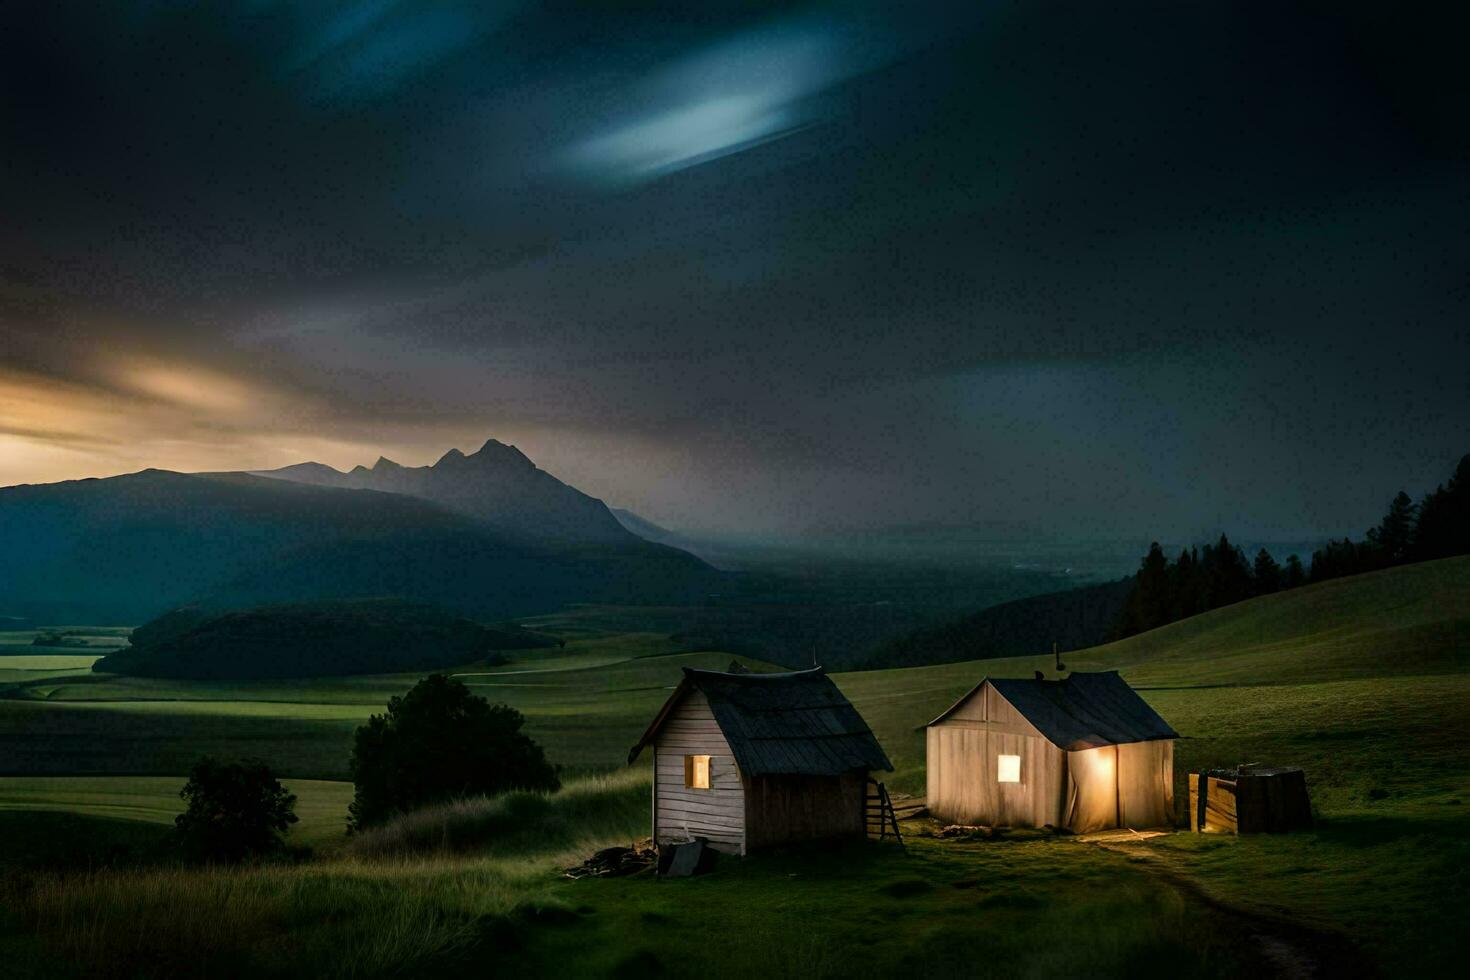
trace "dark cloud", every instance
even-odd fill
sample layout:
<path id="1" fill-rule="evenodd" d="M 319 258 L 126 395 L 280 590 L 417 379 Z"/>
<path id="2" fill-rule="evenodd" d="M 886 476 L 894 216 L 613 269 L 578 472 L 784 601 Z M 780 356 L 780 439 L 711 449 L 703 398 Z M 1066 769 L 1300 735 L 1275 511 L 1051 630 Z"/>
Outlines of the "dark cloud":
<path id="1" fill-rule="evenodd" d="M 255 2 L 21 5 L 0 42 L 0 214 L 0 482 L 115 470 L 135 463 L 267 465 L 307 451 L 347 464 L 381 446 L 417 462 L 497 434 L 582 487 L 676 525 L 782 533 L 820 526 L 1011 521 L 1086 533 L 1193 533 L 1218 524 L 1282 536 L 1354 529 L 1399 485 L 1419 490 L 1466 449 L 1470 223 L 1467 128 L 1452 91 L 1455 25 L 1374 5 L 1240 4 L 942 4 L 680 5 Z"/>

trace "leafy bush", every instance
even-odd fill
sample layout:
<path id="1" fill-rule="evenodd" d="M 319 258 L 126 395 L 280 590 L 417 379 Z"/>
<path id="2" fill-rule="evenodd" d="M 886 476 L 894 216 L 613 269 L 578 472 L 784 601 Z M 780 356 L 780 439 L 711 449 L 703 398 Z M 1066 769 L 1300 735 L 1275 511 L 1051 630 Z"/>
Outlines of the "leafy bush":
<path id="1" fill-rule="evenodd" d="M 386 715 L 375 715 L 355 733 L 351 770 L 356 793 L 349 810 L 349 825 L 356 831 L 422 806 L 470 796 L 489 796 L 511 790 L 555 791 L 560 785 L 555 767 L 548 763 L 540 746 L 520 731 L 525 720 L 517 710 L 504 705 L 491 705 L 456 679 L 434 673 L 417 684 L 406 694 L 389 700 Z"/>
<path id="2" fill-rule="evenodd" d="M 285 790 L 266 764 L 257 762 L 221 763 L 207 757 L 195 764 L 180 795 L 187 803 L 186 811 L 175 819 L 176 833 L 186 851 L 192 856 L 204 860 L 234 863 L 280 850 L 284 843 L 283 836 L 298 819 L 294 812 L 296 796 Z"/>

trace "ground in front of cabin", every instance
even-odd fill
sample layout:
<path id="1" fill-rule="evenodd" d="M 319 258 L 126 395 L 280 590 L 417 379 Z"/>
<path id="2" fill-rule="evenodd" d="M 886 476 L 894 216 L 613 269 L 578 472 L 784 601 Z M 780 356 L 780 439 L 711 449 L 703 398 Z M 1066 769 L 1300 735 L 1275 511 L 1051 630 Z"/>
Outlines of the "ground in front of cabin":
<path id="1" fill-rule="evenodd" d="M 963 843 L 917 838 L 904 847 L 879 842 L 722 860 L 715 874 L 663 882 L 648 874 L 618 879 L 563 880 L 538 859 L 446 858 L 402 862 L 341 860 L 310 866 L 247 870 L 232 874 L 171 870 L 32 879 L 24 894 L 7 894 L 0 946 L 11 976 L 263 975 L 368 976 L 389 973 L 477 974 L 490 970 L 518 976 L 861 976 L 1000 977 L 1164 974 L 1184 969 L 1190 976 L 1231 976 L 1260 966 L 1263 959 L 1237 923 L 1116 854 L 1089 843 L 1037 835 L 1010 840 Z"/>

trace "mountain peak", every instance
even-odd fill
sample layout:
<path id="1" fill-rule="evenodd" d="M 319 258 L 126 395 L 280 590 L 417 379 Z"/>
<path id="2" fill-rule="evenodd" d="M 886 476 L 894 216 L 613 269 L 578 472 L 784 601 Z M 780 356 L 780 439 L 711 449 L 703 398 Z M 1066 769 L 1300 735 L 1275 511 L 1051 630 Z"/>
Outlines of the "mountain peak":
<path id="1" fill-rule="evenodd" d="M 469 458 L 479 459 L 485 461 L 502 461 L 518 464 L 530 468 L 534 468 L 534 464 L 516 447 L 502 443 L 496 439 L 492 438 L 487 440 L 481 448 Z"/>
<path id="2" fill-rule="evenodd" d="M 543 470 L 517 448 L 492 438 L 469 456 L 457 448 L 448 450 L 431 466 L 405 466 L 381 456 L 371 468 L 360 465 L 346 473 L 306 465 L 273 471 L 278 478 L 348 489 L 365 489 L 416 496 L 521 536 L 559 542 L 584 541 L 624 544 L 639 538 L 620 523 L 599 500 L 561 482 Z"/>
<path id="3" fill-rule="evenodd" d="M 276 472 L 282 473 L 309 474 L 324 474 L 341 475 L 340 471 L 326 464 L 314 461 L 309 461 L 279 468 Z"/>

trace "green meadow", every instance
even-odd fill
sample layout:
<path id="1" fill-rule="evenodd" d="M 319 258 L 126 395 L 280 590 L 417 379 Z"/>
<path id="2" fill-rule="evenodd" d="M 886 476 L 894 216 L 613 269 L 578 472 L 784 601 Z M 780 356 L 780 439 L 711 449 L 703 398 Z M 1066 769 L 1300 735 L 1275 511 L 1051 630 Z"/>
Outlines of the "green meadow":
<path id="1" fill-rule="evenodd" d="M 647 770 L 623 766 L 627 751 L 686 666 L 724 667 L 729 654 L 686 650 L 662 634 L 598 633 L 578 616 L 563 648 L 457 672 L 480 694 L 523 711 L 529 731 L 565 769 L 568 789 L 550 798 L 496 800 L 422 816 L 374 840 L 345 838 L 346 762 L 353 728 L 418 677 L 407 675 L 223 684 L 98 676 L 64 660 L 31 666 L 25 657 L 84 654 L 30 649 L 28 638 L 1 636 L 0 659 L 28 663 L 0 676 L 0 889 L 0 955 L 22 975 L 373 975 L 511 970 L 524 975 L 882 975 L 920 970 L 936 976 L 1000 976 L 1286 973 L 1303 956 L 1323 972 L 1446 974 L 1455 967 L 1454 936 L 1470 899 L 1470 557 L 1340 579 L 1227 607 L 1110 645 L 1062 654 L 1069 669 L 1119 669 L 1178 731 L 1176 800 L 1181 811 L 1186 770 L 1256 761 L 1305 767 L 1320 824 L 1310 833 L 1236 838 L 1177 834 L 1088 841 L 1017 832 L 997 840 L 960 843 L 931 837 L 926 821 L 909 821 L 907 848 L 875 842 L 833 854 L 803 852 L 724 862 L 716 874 L 687 881 L 562 879 L 556 871 L 599 847 L 647 833 Z M 161 856 L 187 766 L 203 753 L 269 760 L 300 799 L 295 841 L 312 851 L 296 863 L 226 872 L 172 867 Z M 1050 656 L 835 675 L 894 759 L 891 790 L 923 793 L 923 724 L 986 675 L 1022 676 L 1051 666 Z M 536 627 L 559 632 L 551 616 Z"/>

